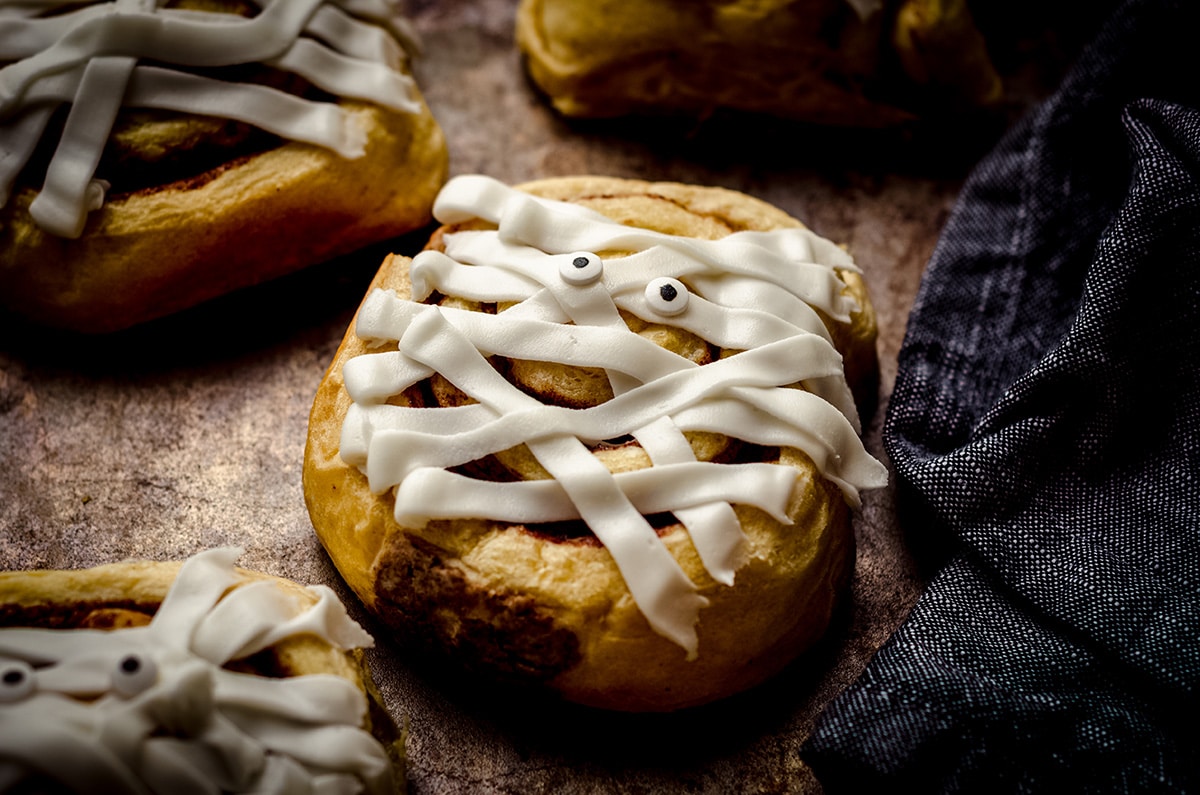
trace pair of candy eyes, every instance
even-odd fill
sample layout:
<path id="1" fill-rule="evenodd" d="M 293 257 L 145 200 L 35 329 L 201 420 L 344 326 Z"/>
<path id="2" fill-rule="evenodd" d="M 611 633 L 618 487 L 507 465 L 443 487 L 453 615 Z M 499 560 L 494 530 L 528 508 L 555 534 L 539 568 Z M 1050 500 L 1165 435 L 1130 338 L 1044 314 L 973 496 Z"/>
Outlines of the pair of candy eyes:
<path id="1" fill-rule="evenodd" d="M 158 668 L 154 661 L 147 656 L 131 653 L 120 657 L 111 670 L 111 680 L 112 690 L 119 695 L 127 698 L 135 696 L 153 686 L 158 680 Z M 0 703 L 12 703 L 25 698 L 33 693 L 36 688 L 36 672 L 32 666 L 20 661 L 11 661 L 0 666 Z"/>
<path id="2" fill-rule="evenodd" d="M 670 277 L 657 277 L 649 282 L 645 289 L 645 298 L 652 311 L 663 316 L 672 316 L 682 313 L 687 307 L 689 296 L 688 288 L 680 280 Z M 583 252 L 565 256 L 560 262 L 560 276 L 569 284 L 580 286 L 590 284 L 600 279 L 603 273 L 603 261 L 595 254 Z"/>

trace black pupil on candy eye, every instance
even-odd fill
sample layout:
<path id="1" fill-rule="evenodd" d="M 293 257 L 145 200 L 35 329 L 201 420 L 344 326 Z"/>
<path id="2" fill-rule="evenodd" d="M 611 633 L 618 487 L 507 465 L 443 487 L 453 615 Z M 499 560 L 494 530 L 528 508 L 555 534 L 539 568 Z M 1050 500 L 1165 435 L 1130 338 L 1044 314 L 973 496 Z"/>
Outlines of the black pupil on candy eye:
<path id="1" fill-rule="evenodd" d="M 3 678 L 3 683 L 10 686 L 19 684 L 23 681 L 25 677 L 23 672 L 19 670 L 9 670 L 4 673 Z"/>
<path id="2" fill-rule="evenodd" d="M 589 258 L 580 256 L 573 259 L 572 263 L 575 268 L 581 269 L 587 267 L 589 263 Z"/>
<path id="3" fill-rule="evenodd" d="M 135 673 L 140 669 L 141 665 L 140 660 L 136 657 L 130 656 L 123 659 L 120 664 L 120 668 L 124 673 L 131 674 Z"/>
<path id="4" fill-rule="evenodd" d="M 659 291 L 660 297 L 665 301 L 669 303 L 675 300 L 678 294 L 677 289 L 671 284 L 667 283 L 660 286 Z"/>

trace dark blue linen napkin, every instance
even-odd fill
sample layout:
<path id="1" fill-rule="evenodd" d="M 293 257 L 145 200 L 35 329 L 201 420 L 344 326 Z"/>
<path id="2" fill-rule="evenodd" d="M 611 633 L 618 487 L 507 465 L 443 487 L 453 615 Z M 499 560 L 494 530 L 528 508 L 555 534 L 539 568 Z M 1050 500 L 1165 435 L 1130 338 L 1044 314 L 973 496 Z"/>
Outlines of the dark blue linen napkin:
<path id="1" fill-rule="evenodd" d="M 898 786 L 923 792 L 1200 792 L 1200 109 L 1200 1 L 1134 0 L 1121 3 L 1056 92 L 1004 138 L 970 176 L 928 266 L 910 318 L 884 428 L 884 444 L 894 467 L 901 524 L 916 546 L 938 552 L 942 563 L 908 619 L 871 661 L 861 678 L 827 708 L 801 753 L 828 793 L 871 792 Z"/>

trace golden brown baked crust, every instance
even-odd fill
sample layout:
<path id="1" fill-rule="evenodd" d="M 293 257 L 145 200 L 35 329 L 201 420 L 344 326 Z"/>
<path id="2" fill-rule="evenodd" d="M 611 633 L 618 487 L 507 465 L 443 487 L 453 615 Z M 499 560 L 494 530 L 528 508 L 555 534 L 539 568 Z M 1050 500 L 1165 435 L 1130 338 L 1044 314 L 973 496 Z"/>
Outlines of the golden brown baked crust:
<path id="1" fill-rule="evenodd" d="M 0 627 L 36 627 L 54 629 L 107 629 L 145 625 L 153 617 L 180 571 L 181 562 L 129 561 L 84 569 L 9 571 L 0 573 Z M 365 728 L 378 739 L 391 756 L 396 782 L 404 782 L 403 755 L 399 730 L 384 707 L 361 649 L 342 651 L 313 634 L 287 636 L 256 656 L 229 664 L 237 670 L 277 678 L 316 674 L 336 675 L 352 683 L 367 696 L 369 707 Z M 301 605 L 317 604 L 317 596 L 294 581 L 238 568 L 239 582 L 232 587 L 239 588 L 256 581 L 269 581 L 292 596 Z"/>
<path id="2" fill-rule="evenodd" d="M 523 0 L 518 10 L 516 37 L 530 75 L 560 113 L 575 117 L 603 117 L 669 111 L 703 117 L 716 108 L 730 108 L 831 125 L 872 127 L 893 125 L 913 118 L 902 91 L 930 89 L 939 100 L 980 106 L 998 98 L 1000 83 L 964 0 L 887 0 L 881 10 L 862 19 L 848 0 L 619 0 Z"/>
<path id="3" fill-rule="evenodd" d="M 278 139 L 243 122 L 158 109 L 120 108 L 95 176 L 112 184 L 102 207 L 89 213 L 81 236 L 73 240 L 41 229 L 28 212 L 39 191 L 50 150 L 37 152 L 17 179 L 7 203 L 0 210 L 0 307 L 42 325 L 92 333 L 115 331 L 181 310 L 228 292 L 268 280 L 421 227 L 430 222 L 430 204 L 447 176 L 448 156 L 444 135 L 414 85 L 411 90 L 414 113 L 349 99 L 336 100 L 365 135 L 365 155 L 351 159 L 310 144 Z M 218 74 L 218 79 L 262 85 L 288 94 L 316 98 L 315 88 L 297 74 L 263 64 L 240 64 Z M 261 9 L 246 0 L 172 0 L 167 7 L 254 17 Z M 388 67 L 409 74 L 406 55 Z M 53 141 L 63 122 L 50 122 L 47 139 Z"/>
<path id="4" fill-rule="evenodd" d="M 785 528 L 755 508 L 734 506 L 750 541 L 750 562 L 738 571 L 734 587 L 721 586 L 707 574 L 685 530 L 675 523 L 659 529 L 660 537 L 710 604 L 700 612 L 698 660 L 687 662 L 682 648 L 650 630 L 608 552 L 591 537 L 557 538 L 530 528 L 482 520 L 435 521 L 420 529 L 399 526 L 393 519 L 391 496 L 371 494 L 364 476 L 338 457 L 342 421 L 351 402 L 341 379 L 344 363 L 367 349 L 351 326 L 320 386 L 311 412 L 304 470 L 304 493 L 315 529 L 343 577 L 369 608 L 405 633 L 452 653 L 464 666 L 512 681 L 541 684 L 574 702 L 617 710 L 672 710 L 709 701 L 743 690 L 771 676 L 822 635 L 854 562 L 850 512 L 839 490 L 822 478 L 806 455 L 786 448 L 778 452 L 780 460 L 797 468 L 800 481 L 788 510 L 796 524 Z M 759 200 L 728 190 L 594 177 L 548 179 L 519 188 L 544 197 L 580 203 L 622 222 L 668 232 L 716 239 L 737 230 L 799 226 L 799 222 Z M 834 335 L 859 368 L 874 369 L 875 323 L 861 278 L 844 274 L 864 309 Z M 389 256 L 371 285 L 409 296 L 408 258 Z"/>

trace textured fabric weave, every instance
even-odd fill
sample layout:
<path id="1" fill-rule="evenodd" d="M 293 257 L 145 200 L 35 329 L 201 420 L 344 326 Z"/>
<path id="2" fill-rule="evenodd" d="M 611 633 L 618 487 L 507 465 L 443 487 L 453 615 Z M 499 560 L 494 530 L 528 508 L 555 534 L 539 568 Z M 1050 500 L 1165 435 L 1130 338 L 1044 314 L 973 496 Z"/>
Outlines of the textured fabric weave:
<path id="1" fill-rule="evenodd" d="M 883 437 L 896 474 L 902 525 L 917 545 L 941 550 L 945 560 L 907 621 L 872 660 L 862 678 L 828 708 L 802 752 L 828 792 L 861 792 L 899 785 L 926 792 L 1200 792 L 1200 301 L 1200 2 L 1135 0 L 1123 3 L 1053 96 L 1018 125 L 972 173 L 930 261 L 909 321 Z"/>

